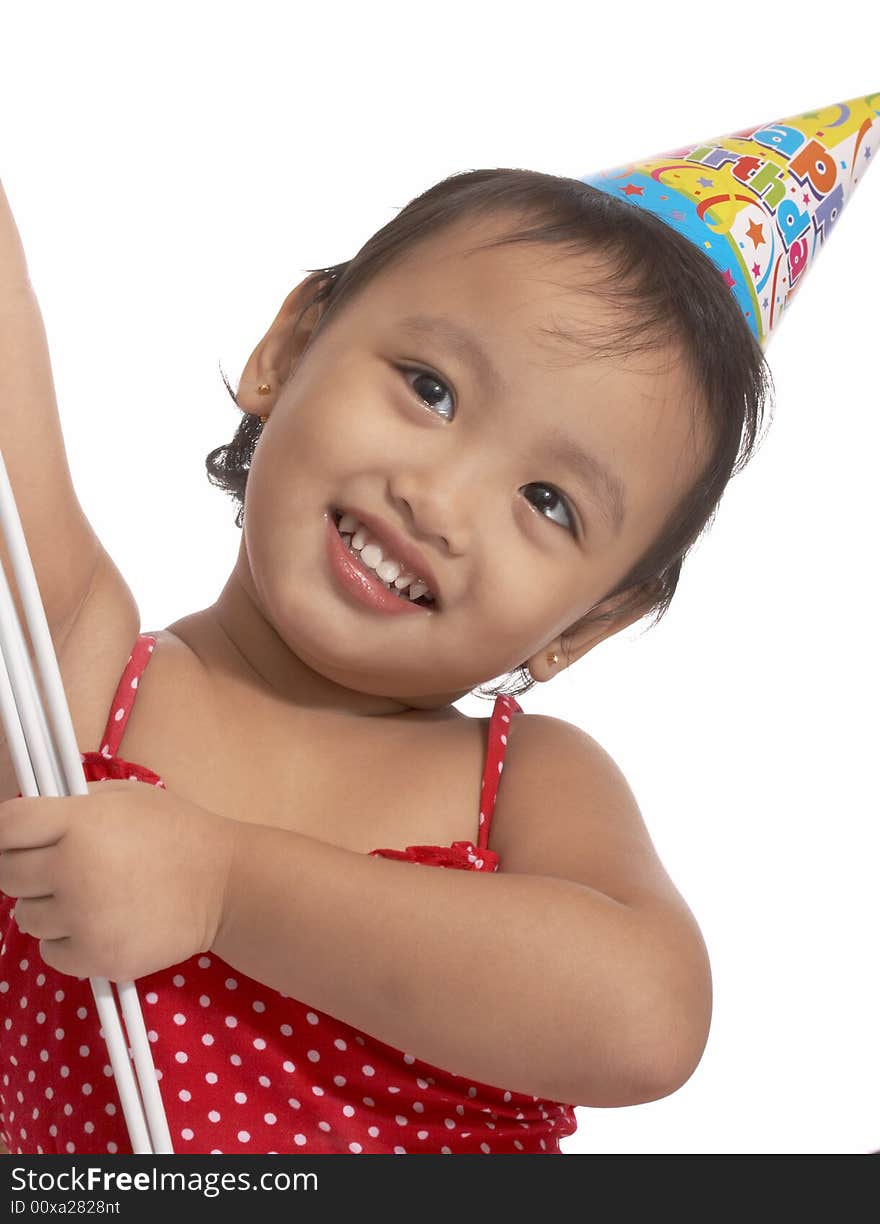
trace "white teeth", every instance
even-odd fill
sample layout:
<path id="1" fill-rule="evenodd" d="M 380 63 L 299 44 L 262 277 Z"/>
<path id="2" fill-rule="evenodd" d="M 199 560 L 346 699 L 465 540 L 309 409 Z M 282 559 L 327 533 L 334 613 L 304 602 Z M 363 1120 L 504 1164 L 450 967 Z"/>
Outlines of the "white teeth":
<path id="1" fill-rule="evenodd" d="M 342 533 L 352 533 L 358 525 L 357 519 L 351 514 L 347 512 L 342 515 L 338 525 L 338 530 Z"/>
<path id="2" fill-rule="evenodd" d="M 362 548 L 361 557 L 365 564 L 374 569 L 382 580 L 388 582 L 396 580 L 401 575 L 402 565 L 390 559 L 384 560 L 381 548 L 372 541 Z"/>
<path id="3" fill-rule="evenodd" d="M 403 595 L 404 589 L 410 587 L 407 597 L 413 602 L 430 591 L 428 585 L 416 580 L 417 576 L 403 571 L 402 564 L 391 559 L 385 559 L 380 545 L 371 540 L 367 529 L 361 525 L 353 514 L 345 511 L 337 525 L 337 529 L 342 538 L 351 537 L 347 541 L 350 550 L 358 552 L 361 559 L 367 567 L 373 570 L 389 589 L 393 586 L 399 594 Z"/>
<path id="4" fill-rule="evenodd" d="M 400 574 L 401 568 L 399 564 L 393 561 L 383 561 L 376 567 L 376 572 L 383 581 L 390 582 L 395 581 Z"/>

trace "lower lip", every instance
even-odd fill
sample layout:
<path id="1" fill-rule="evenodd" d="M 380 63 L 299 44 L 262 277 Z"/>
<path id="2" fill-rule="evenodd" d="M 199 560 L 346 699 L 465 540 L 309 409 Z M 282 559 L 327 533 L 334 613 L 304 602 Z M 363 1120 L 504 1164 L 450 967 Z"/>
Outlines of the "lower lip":
<path id="1" fill-rule="evenodd" d="M 343 591 L 361 606 L 387 614 L 404 614 L 431 613 L 433 609 L 424 607 L 408 599 L 391 593 L 375 575 L 350 553 L 337 529 L 332 508 L 325 511 L 328 554 L 331 568 Z"/>

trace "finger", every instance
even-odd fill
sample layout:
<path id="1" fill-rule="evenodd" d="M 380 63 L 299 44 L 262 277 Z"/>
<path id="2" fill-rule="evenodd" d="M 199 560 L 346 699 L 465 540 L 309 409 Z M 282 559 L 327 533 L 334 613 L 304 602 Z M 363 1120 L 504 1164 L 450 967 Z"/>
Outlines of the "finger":
<path id="1" fill-rule="evenodd" d="M 56 875 L 56 857 L 53 853 L 53 846 L 20 850 L 8 850 L 0 854 L 0 890 L 8 896 L 16 898 L 27 898 L 44 896 L 54 892 Z"/>
<path id="2" fill-rule="evenodd" d="M 54 844 L 64 835 L 71 818 L 71 810 L 68 805 L 75 802 L 79 796 L 60 797 L 24 797 L 6 801 L 0 804 L 0 852 L 15 849 L 42 847 Z"/>
<path id="3" fill-rule="evenodd" d="M 44 898 L 20 899 L 15 904 L 15 919 L 20 931 L 41 940 L 53 940 L 70 936 L 69 924 L 65 919 L 55 897 Z"/>

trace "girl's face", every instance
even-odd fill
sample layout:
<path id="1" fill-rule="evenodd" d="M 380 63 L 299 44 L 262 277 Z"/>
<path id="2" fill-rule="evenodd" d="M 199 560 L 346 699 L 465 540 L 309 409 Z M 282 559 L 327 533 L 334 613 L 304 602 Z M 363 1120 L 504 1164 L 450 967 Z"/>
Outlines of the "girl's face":
<path id="1" fill-rule="evenodd" d="M 670 350 L 613 362 L 587 358 L 541 331 L 554 325 L 588 337 L 610 319 L 608 308 L 573 287 L 591 273 L 587 259 L 562 259 L 554 248 L 521 245 L 474 249 L 509 228 L 509 221 L 464 224 L 422 243 L 394 268 L 384 270 L 308 343 L 322 307 L 315 307 L 293 335 L 293 321 L 305 298 L 298 286 L 248 363 L 240 389 L 268 380 L 279 395 L 254 409 L 270 414 L 253 458 L 246 495 L 242 543 L 235 574 L 263 620 L 266 650 L 292 652 L 303 672 L 282 669 L 294 689 L 307 673 L 309 685 L 381 698 L 356 707 L 378 713 L 445 705 L 527 661 L 536 679 L 545 679 L 638 616 L 585 632 L 563 653 L 558 635 L 603 598 L 653 539 L 662 521 L 699 473 L 708 441 L 687 374 Z M 380 517 L 421 551 L 435 574 L 440 607 L 427 614 L 389 616 L 359 607 L 340 591 L 328 563 L 325 523 L 335 506 L 360 508 Z M 544 656 L 555 648 L 561 663 L 549 667 Z"/>

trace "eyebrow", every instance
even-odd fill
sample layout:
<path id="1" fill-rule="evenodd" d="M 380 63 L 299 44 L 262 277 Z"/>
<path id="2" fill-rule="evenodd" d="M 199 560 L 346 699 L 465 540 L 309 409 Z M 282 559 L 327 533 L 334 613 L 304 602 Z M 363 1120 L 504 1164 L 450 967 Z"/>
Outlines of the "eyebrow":
<path id="1" fill-rule="evenodd" d="M 570 437 L 558 429 L 550 429 L 545 437 L 547 454 L 552 459 L 569 467 L 584 489 L 599 506 L 608 524 L 618 536 L 626 516 L 626 489 L 619 477 L 596 456 L 586 451 Z M 485 389 L 502 395 L 507 387 L 488 354 L 473 334 L 448 316 L 419 314 L 406 317 L 399 321 L 401 329 L 416 337 L 429 339 L 439 343 L 471 365 Z"/>
<path id="2" fill-rule="evenodd" d="M 472 333 L 447 316 L 422 314 L 404 317 L 398 326 L 416 337 L 430 339 L 441 343 L 471 365 L 486 389 L 499 393 L 506 392 L 506 385 L 486 351 Z"/>

